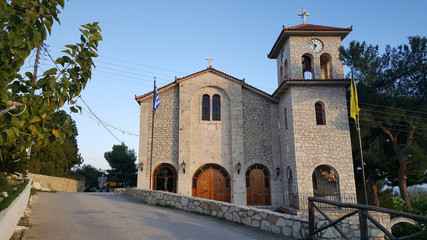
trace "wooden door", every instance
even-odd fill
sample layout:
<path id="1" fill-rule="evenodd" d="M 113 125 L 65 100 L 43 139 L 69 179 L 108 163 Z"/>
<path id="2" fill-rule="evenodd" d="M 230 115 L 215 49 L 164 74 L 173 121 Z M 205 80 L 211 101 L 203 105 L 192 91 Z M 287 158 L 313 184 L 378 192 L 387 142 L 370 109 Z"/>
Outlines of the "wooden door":
<path id="1" fill-rule="evenodd" d="M 248 204 L 253 205 L 263 205 L 267 204 L 266 201 L 265 177 L 263 171 L 259 169 L 255 169 L 251 171 L 250 176 L 250 189 L 249 187 L 250 198 Z"/>
<path id="2" fill-rule="evenodd" d="M 207 169 L 198 176 L 197 181 L 197 188 L 196 197 L 198 197 L 215 200 L 220 201 L 226 201 L 226 186 L 225 177 L 218 170 L 214 169 Z"/>

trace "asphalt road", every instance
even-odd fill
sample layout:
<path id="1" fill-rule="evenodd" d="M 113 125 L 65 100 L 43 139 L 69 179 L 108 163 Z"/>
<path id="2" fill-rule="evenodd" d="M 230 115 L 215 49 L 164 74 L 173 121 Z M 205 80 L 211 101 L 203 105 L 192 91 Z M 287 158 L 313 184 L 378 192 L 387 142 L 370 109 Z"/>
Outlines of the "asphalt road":
<path id="1" fill-rule="evenodd" d="M 201 215 L 173 209 L 145 205 L 122 196 L 109 193 L 38 193 L 32 202 L 29 220 L 32 227 L 25 232 L 23 239 L 52 240 L 87 240 L 100 239 L 104 240 L 129 239 L 154 239 L 217 240 L 284 239 L 282 236 L 266 232 L 253 228 Z"/>

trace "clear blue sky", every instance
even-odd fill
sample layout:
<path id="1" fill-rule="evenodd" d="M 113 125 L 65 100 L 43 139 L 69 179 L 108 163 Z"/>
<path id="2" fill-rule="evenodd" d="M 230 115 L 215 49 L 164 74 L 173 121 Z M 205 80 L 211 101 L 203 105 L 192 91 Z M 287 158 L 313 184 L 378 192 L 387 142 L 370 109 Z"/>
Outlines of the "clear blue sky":
<path id="1" fill-rule="evenodd" d="M 343 42 L 343 46 L 347 47 L 350 41 L 355 40 L 377 45 L 383 50 L 387 44 L 394 46 L 407 43 L 407 37 L 415 35 L 427 36 L 427 1 L 421 0 L 392 1 L 380 0 L 345 1 L 339 0 L 320 1 L 252 0 L 225 0 L 213 1 L 189 0 L 171 1 L 162 0 L 154 1 L 73 0 L 67 2 L 60 16 L 61 25 L 55 24 L 51 35 L 47 41 L 51 55 L 55 58 L 59 56 L 64 45 L 77 42 L 80 35 L 78 30 L 80 25 L 90 22 L 99 21 L 104 39 L 100 44 L 99 51 L 100 57 L 95 60 L 96 66 L 92 78 L 81 96 L 97 116 L 104 122 L 121 130 L 109 128 L 114 135 L 137 153 L 139 138 L 126 133 L 139 134 L 139 106 L 134 99 L 135 94 L 140 95 L 153 90 L 153 76 L 157 77 L 158 88 L 173 81 L 175 76 L 181 77 L 205 69 L 207 65 L 206 57 L 210 54 L 213 58 L 212 67 L 240 79 L 245 78 L 246 82 L 271 94 L 277 86 L 275 61 L 267 58 L 267 54 L 270 50 L 284 25 L 288 27 L 302 24 L 302 19 L 296 15 L 301 12 L 303 7 L 312 15 L 307 18 L 307 23 L 321 25 L 339 27 L 348 27 L 353 26 L 353 30 Z M 119 143 L 94 117 L 89 114 L 83 102 L 79 100 L 79 105 L 85 109 L 82 114 L 72 114 L 79 131 L 78 144 L 85 163 L 103 169 L 109 169 L 108 164 L 103 156 L 106 151 L 111 151 L 112 146 Z M 51 67 L 50 61 L 46 55 L 40 67 L 45 70 Z"/>

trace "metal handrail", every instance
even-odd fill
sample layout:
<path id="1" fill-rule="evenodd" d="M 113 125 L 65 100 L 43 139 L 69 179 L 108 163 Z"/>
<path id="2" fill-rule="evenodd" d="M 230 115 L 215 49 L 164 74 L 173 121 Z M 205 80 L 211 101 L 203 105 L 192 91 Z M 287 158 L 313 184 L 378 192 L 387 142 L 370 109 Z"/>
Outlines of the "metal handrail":
<path id="1" fill-rule="evenodd" d="M 427 217 L 404 212 L 390 209 L 367 205 L 348 203 L 343 203 L 320 198 L 312 197 L 308 197 L 309 225 L 309 238 L 318 238 L 314 235 L 330 227 L 334 227 L 341 235 L 344 239 L 348 239 L 336 225 L 339 221 L 340 222 L 346 218 L 358 213 L 359 217 L 360 231 L 361 235 L 361 239 L 367 239 L 368 237 L 367 221 L 368 219 L 386 235 L 390 239 L 397 239 L 389 231 L 372 217 L 367 211 L 372 211 L 396 215 L 427 223 Z M 337 220 L 333 220 L 326 215 L 321 209 L 314 204 L 314 202 L 317 202 L 336 206 L 344 208 L 352 208 L 357 210 L 343 216 Z M 314 209 L 315 209 L 328 220 L 329 224 L 318 229 L 314 229 L 315 225 L 315 218 Z M 427 233 L 427 230 L 423 230 L 409 237 L 417 236 L 424 233 Z M 408 239 L 406 237 L 401 239 Z"/>

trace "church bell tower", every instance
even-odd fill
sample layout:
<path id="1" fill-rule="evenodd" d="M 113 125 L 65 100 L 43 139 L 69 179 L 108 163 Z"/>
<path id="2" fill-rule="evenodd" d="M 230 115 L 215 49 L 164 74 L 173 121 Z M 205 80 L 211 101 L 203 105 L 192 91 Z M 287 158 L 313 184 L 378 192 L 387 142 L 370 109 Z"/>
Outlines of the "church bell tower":
<path id="1" fill-rule="evenodd" d="M 277 63 L 278 83 L 280 86 L 284 79 L 343 79 L 343 65 L 339 58 L 339 49 L 341 45 L 341 41 L 352 31 L 352 27 L 347 28 L 343 28 L 306 24 L 305 18 L 310 15 L 303 8 L 303 12 L 299 14 L 303 19 L 303 24 L 287 28 L 283 26 L 283 28 L 276 42 L 268 55 L 269 59 L 276 59 Z"/>
<path id="2" fill-rule="evenodd" d="M 283 185 L 284 199 L 284 206 L 298 210 L 305 208 L 307 196 L 314 196 L 339 201 L 356 202 L 356 194 L 347 107 L 346 92 L 346 87 L 350 85 L 350 79 L 344 79 L 343 65 L 339 58 L 339 50 L 342 40 L 352 31 L 352 27 L 344 28 L 307 24 L 305 18 L 310 15 L 304 8 L 302 13 L 297 14 L 303 18 L 303 24 L 291 27 L 283 28 L 268 56 L 271 60 L 276 58 L 278 87 L 272 96 L 278 100 L 278 121 L 280 140 L 281 162 L 284 171 L 283 182 L 288 183 Z"/>

